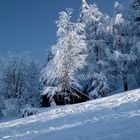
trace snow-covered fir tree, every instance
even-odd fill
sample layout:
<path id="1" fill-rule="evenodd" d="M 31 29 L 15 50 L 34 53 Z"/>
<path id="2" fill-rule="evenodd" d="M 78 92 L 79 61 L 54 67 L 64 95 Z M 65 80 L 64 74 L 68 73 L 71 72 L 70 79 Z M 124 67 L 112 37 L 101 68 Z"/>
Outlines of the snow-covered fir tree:
<path id="1" fill-rule="evenodd" d="M 96 98 L 104 96 L 106 96 L 108 89 L 109 89 L 106 76 L 105 73 L 106 73 L 105 69 L 107 66 L 108 65 L 107 60 L 107 56 L 106 52 L 107 46 L 106 40 L 104 38 L 103 30 L 102 25 L 103 27 L 104 16 L 99 10 L 96 4 L 91 5 L 89 6 L 85 0 L 83 0 L 82 3 L 79 20 L 78 19 L 79 22 L 84 24 L 85 28 L 86 39 L 88 51 L 87 64 L 88 62 L 88 73 L 86 73 L 87 80 L 86 83 L 85 91 L 88 93 L 91 98 Z"/>
<path id="2" fill-rule="evenodd" d="M 83 28 L 81 24 L 79 23 L 73 24 L 75 23 L 71 23 L 70 18 L 71 18 L 72 10 L 68 9 L 65 11 L 60 12 L 59 16 L 59 20 L 57 22 L 58 31 L 57 32 L 58 41 L 56 45 L 52 47 L 52 54 L 54 54 L 54 56 L 49 62 L 47 66 L 43 69 L 42 74 L 42 80 L 45 85 L 44 87 L 43 94 L 46 94 L 50 100 L 50 104 L 54 106 L 54 95 L 57 94 L 64 94 L 65 98 L 69 98 L 68 90 L 69 86 L 74 86 L 78 88 L 80 88 L 80 86 L 77 80 L 78 72 L 86 63 L 85 64 L 86 54 L 86 46 L 85 39 L 84 35 L 81 35 L 81 32 L 83 32 Z"/>
<path id="3" fill-rule="evenodd" d="M 123 12 L 123 6 L 117 2 L 114 5 L 115 12 L 113 13 L 115 14 L 113 22 L 113 27 L 114 41 L 113 46 L 114 52 L 113 50 L 114 58 L 115 59 L 116 59 L 118 69 L 119 69 L 120 74 L 122 81 L 121 85 L 122 83 L 124 90 L 125 91 L 126 91 L 131 88 L 129 88 L 129 76 L 132 72 L 131 68 L 133 68 L 130 66 L 134 66 L 133 64 L 135 63 L 136 59 L 136 58 L 131 42 L 129 34 L 129 24 L 127 19 L 125 19 Z"/>
<path id="4" fill-rule="evenodd" d="M 138 0 L 132 0 L 129 8 L 129 17 L 128 15 L 129 19 L 130 23 L 129 22 L 130 32 L 130 38 L 132 43 L 133 49 L 135 53 L 136 57 L 137 55 L 137 60 L 135 66 L 135 76 L 138 88 L 140 85 L 140 1 Z"/>

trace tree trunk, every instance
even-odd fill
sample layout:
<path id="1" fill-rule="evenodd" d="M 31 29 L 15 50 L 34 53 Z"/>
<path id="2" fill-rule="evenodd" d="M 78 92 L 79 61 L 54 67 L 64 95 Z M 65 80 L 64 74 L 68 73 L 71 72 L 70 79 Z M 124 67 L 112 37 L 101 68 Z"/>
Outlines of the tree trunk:
<path id="1" fill-rule="evenodd" d="M 66 71 L 63 78 L 62 91 L 62 92 L 67 93 L 68 91 L 68 71 Z"/>
<path id="2" fill-rule="evenodd" d="M 124 71 L 122 76 L 123 78 L 123 83 L 124 91 L 128 91 L 128 86 L 126 73 Z"/>

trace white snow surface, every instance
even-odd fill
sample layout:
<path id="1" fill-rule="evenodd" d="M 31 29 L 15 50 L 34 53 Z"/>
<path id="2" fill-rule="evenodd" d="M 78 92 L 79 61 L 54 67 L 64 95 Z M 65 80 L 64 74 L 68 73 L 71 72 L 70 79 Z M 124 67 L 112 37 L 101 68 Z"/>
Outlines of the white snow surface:
<path id="1" fill-rule="evenodd" d="M 68 105 L 59 107 L 47 108 L 42 113 L 32 116 L 14 120 L 13 121 L 5 122 L 0 123 L 0 140 L 140 140 L 140 89 L 136 89 L 138 90 L 133 90 L 128 92 L 122 93 L 108 97 L 87 102 L 79 104 L 73 105 Z"/>

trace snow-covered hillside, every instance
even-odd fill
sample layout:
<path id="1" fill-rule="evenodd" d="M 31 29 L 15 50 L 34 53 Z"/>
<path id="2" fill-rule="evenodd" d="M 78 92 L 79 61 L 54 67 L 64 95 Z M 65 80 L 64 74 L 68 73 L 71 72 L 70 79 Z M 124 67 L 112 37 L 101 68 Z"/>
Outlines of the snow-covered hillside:
<path id="1" fill-rule="evenodd" d="M 44 112 L 34 116 L 28 117 L 22 119 L 18 119 L 13 121 L 0 123 L 0 140 L 140 140 L 140 89 L 135 90 L 115 95 L 109 97 L 74 105 L 69 105 L 50 109 L 46 108 Z"/>

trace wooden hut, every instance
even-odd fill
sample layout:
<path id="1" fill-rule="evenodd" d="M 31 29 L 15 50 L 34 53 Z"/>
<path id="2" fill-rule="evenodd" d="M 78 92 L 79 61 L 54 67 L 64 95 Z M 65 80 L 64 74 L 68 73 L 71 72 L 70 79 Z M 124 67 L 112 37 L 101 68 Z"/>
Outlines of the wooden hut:
<path id="1" fill-rule="evenodd" d="M 60 105 L 73 104 L 84 102 L 89 100 L 89 97 L 85 94 L 73 87 L 69 87 L 67 93 L 65 94 L 60 92 L 59 94 L 59 91 L 56 95 L 55 93 L 54 100 L 56 104 L 56 105 Z M 44 107 L 48 107 L 50 106 L 49 99 L 47 96 L 48 95 L 43 95 L 42 98 L 42 106 Z"/>

